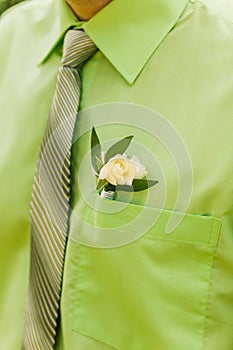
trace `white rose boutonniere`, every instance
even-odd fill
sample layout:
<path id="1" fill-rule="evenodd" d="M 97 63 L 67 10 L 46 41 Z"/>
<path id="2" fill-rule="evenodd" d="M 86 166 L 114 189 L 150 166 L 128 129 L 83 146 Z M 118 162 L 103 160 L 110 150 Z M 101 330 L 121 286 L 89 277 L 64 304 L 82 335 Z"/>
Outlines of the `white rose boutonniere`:
<path id="1" fill-rule="evenodd" d="M 92 128 L 91 145 L 92 164 L 97 180 L 97 185 L 96 189 L 102 197 L 114 199 L 117 190 L 132 192 L 141 191 L 153 186 L 159 182 L 152 180 L 147 180 L 148 171 L 135 155 L 130 158 L 124 153 L 130 144 L 134 136 L 129 136 L 122 139 L 109 148 L 107 152 L 103 153 L 101 150 L 101 145 L 94 127 Z"/>
<path id="2" fill-rule="evenodd" d="M 130 159 L 125 155 L 121 155 L 119 154 L 109 160 L 101 169 L 99 175 L 100 180 L 106 179 L 109 183 L 115 186 L 120 185 L 126 185 L 131 186 L 134 179 L 140 179 L 146 176 L 148 172 L 146 171 L 144 166 L 140 162 L 135 155 Z"/>

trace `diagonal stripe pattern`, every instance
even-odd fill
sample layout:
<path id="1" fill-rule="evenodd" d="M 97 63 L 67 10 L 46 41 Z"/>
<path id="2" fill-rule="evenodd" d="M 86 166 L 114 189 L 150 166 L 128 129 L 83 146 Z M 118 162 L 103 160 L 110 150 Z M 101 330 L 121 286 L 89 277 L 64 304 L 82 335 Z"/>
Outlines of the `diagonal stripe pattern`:
<path id="1" fill-rule="evenodd" d="M 47 125 L 40 150 L 39 157 L 34 178 L 31 206 L 31 256 L 29 289 L 26 306 L 23 342 L 23 350 L 49 350 L 54 349 L 58 318 L 62 283 L 64 258 L 69 225 L 70 173 L 70 159 L 72 142 L 75 123 L 80 97 L 81 79 L 80 72 L 85 61 L 92 56 L 96 49 L 94 44 L 84 31 L 76 30 L 69 30 L 65 36 L 62 63 L 58 75 L 56 88 Z"/>

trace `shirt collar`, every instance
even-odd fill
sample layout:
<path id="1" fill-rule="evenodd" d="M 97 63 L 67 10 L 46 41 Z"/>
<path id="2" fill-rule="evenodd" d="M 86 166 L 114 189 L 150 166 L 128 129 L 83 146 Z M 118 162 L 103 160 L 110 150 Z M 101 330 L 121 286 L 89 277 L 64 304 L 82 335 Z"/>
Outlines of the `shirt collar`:
<path id="1" fill-rule="evenodd" d="M 83 28 L 101 51 L 112 64 L 127 81 L 131 85 L 140 73 L 143 68 L 150 57 L 179 19 L 189 1 L 185 0 L 113 0 L 90 20 L 84 23 L 79 22 L 69 7 L 64 0 L 59 0 L 56 4 L 58 18 L 56 34 L 50 44 L 42 62 L 46 60 L 52 51 L 63 37 L 68 28 L 74 26 Z"/>

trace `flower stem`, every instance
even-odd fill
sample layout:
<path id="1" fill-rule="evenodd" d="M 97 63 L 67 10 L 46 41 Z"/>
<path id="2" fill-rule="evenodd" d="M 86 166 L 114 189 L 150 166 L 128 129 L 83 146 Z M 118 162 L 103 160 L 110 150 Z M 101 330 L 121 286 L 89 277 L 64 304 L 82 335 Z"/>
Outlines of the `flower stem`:
<path id="1" fill-rule="evenodd" d="M 100 196 L 102 197 L 100 198 L 105 198 L 110 200 L 114 200 L 116 195 L 116 192 L 114 191 L 105 191 L 105 189 L 103 189 Z"/>

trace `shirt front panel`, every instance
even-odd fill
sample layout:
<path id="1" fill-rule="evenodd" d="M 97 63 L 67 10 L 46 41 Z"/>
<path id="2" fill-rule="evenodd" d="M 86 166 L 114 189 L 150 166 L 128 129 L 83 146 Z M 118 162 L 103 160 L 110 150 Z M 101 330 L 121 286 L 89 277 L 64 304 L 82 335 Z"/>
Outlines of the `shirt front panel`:
<path id="1" fill-rule="evenodd" d="M 216 350 L 222 347 L 227 350 L 232 348 L 231 326 L 233 322 L 232 315 L 232 302 L 224 302 L 221 297 L 223 290 L 229 290 L 233 288 L 229 274 L 232 269 L 232 228 L 230 224 L 232 213 L 232 145 L 231 133 L 232 127 L 231 109 L 232 81 L 231 71 L 232 51 L 230 43 L 232 39 L 231 24 L 210 11 L 199 2 L 190 7 L 164 41 L 157 49 L 133 85 L 129 84 L 115 69 L 100 51 L 86 65 L 83 72 L 83 90 L 81 108 L 88 111 L 80 115 L 77 126 L 79 133 L 89 130 L 73 147 L 73 217 L 78 216 L 82 207 L 83 192 L 80 188 L 80 168 L 88 178 L 90 168 L 84 157 L 90 152 L 90 131 L 97 117 L 99 105 L 120 102 L 125 113 L 127 127 L 121 128 L 117 125 L 111 124 L 113 120 L 109 114 L 109 125 L 103 108 L 103 127 L 98 127 L 101 141 L 105 142 L 133 134 L 158 158 L 166 178 L 166 198 L 163 209 L 174 209 L 178 191 L 177 170 L 167 152 L 160 143 L 145 137 L 144 133 L 131 125 L 127 118 L 127 103 L 148 107 L 162 115 L 178 132 L 189 152 L 193 170 L 193 189 L 190 204 L 186 212 L 207 216 L 214 216 L 223 220 L 223 224 L 218 248 L 210 281 L 212 288 L 208 290 L 208 296 L 199 296 L 206 308 L 203 323 L 206 327 L 198 326 L 198 312 L 189 310 L 190 313 L 185 322 L 187 327 L 179 337 L 179 326 L 174 328 L 172 349 L 201 348 Z M 147 345 L 135 340 L 131 333 L 124 337 L 132 340 L 131 345 L 117 344 L 120 336 L 111 331 L 114 322 L 110 322 L 111 328 L 100 337 L 101 330 L 84 321 L 84 326 L 79 324 L 84 320 L 82 302 L 91 303 L 90 298 L 82 296 L 82 287 L 86 294 L 93 287 L 91 294 L 96 295 L 96 303 L 102 305 L 102 314 L 106 316 L 101 296 L 108 300 L 108 293 L 113 293 L 114 277 L 102 288 L 94 284 L 96 274 L 101 281 L 101 269 L 104 269 L 104 261 L 117 277 L 124 260 L 126 271 L 131 270 L 126 266 L 134 261 L 134 254 L 146 256 L 142 239 L 127 248 L 118 248 L 112 252 L 90 248 L 77 244 L 76 235 L 77 230 L 85 230 L 72 221 L 66 266 L 62 308 L 63 320 L 61 337 L 65 348 L 72 349 L 77 345 L 100 346 L 100 349 L 122 348 L 131 346 L 133 350 Z M 169 348 L 169 340 L 163 341 L 163 323 L 144 315 L 143 308 L 149 307 L 145 301 L 142 311 L 147 330 L 151 328 L 151 332 L 146 333 L 154 347 Z M 161 192 L 159 186 L 151 189 L 149 201 L 144 194 L 138 193 L 133 198 L 133 204 L 161 209 Z M 109 323 L 90 310 L 93 319 L 107 327 Z M 195 281 L 195 288 L 201 287 L 203 283 L 200 270 Z M 178 278 L 178 260 L 174 256 L 173 273 Z M 150 128 L 150 120 L 146 121 L 146 112 L 142 116 L 146 130 Z M 213 334 L 218 330 L 224 335 L 217 342 Z M 149 303 L 152 308 L 159 300 L 151 298 Z M 150 266 L 153 271 L 156 262 L 156 252 Z M 137 333 L 145 331 L 144 327 L 138 326 Z M 195 275 L 196 264 L 189 269 Z M 188 326 L 189 322 L 196 319 L 197 324 Z M 127 289 L 125 300 L 132 297 Z M 126 321 L 122 315 L 122 328 Z M 193 335 L 194 330 L 199 333 L 199 337 Z M 186 314 L 180 306 L 180 314 Z M 91 184 L 89 191 L 93 192 L 94 188 Z M 84 278 L 89 270 L 89 279 Z M 69 332 L 73 326 L 76 332 Z M 157 335 L 153 341 L 152 333 Z M 226 261 L 229 269 L 224 268 Z M 175 209 L 182 211 L 182 206 Z M 137 272 L 140 277 L 140 271 L 138 266 Z M 163 178 L 159 178 L 161 186 Z M 140 155 L 143 160 L 143 151 Z M 115 298 L 117 304 L 117 293 Z"/>

